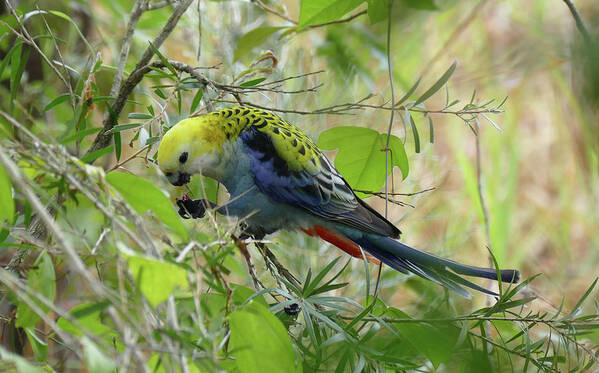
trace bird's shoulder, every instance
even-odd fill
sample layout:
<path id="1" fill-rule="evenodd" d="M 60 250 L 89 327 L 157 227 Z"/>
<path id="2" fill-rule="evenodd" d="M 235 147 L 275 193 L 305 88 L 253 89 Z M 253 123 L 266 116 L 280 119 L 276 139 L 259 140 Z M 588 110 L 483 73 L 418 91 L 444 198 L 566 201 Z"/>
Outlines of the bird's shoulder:
<path id="1" fill-rule="evenodd" d="M 225 126 L 225 132 L 230 126 L 231 136 L 237 135 L 251 151 L 262 154 L 262 158 L 269 159 L 274 158 L 274 162 L 278 165 L 291 171 L 306 171 L 313 175 L 320 172 L 329 165 L 323 165 L 322 153 L 313 142 L 311 138 L 297 127 L 274 114 L 260 109 L 244 107 L 237 107 L 216 112 L 230 125 Z"/>

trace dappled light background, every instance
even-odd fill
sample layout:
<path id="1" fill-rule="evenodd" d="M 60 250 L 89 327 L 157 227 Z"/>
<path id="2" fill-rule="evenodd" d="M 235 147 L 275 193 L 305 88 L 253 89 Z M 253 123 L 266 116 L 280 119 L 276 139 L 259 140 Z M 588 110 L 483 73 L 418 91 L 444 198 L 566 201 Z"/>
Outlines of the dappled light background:
<path id="1" fill-rule="evenodd" d="M 416 195 L 392 197 L 407 205 L 388 204 L 388 218 L 402 230 L 403 243 L 470 265 L 492 266 L 491 251 L 500 267 L 520 269 L 523 280 L 541 273 L 522 294 L 539 297 L 520 312 L 556 312 L 563 300 L 563 309 L 571 310 L 599 273 L 599 1 L 583 0 L 575 2 L 589 32 L 585 42 L 563 0 L 437 1 L 437 9 L 415 9 L 411 1 L 394 1 L 390 40 L 395 102 L 421 79 L 414 97 L 421 95 L 457 61 L 457 66 L 447 85 L 424 103 L 432 121 L 420 113 L 411 113 L 419 132 L 420 152 L 416 152 L 414 133 L 401 110 L 394 114 L 392 133 L 404 141 L 410 168 L 406 179 L 397 166 L 388 181 L 390 192 Z M 236 85 L 263 77 L 269 81 L 318 72 L 286 81 L 281 92 L 253 92 L 241 97 L 246 102 L 272 109 L 317 140 L 323 131 L 338 126 L 364 126 L 384 133 L 389 125 L 391 111 L 375 108 L 392 100 L 387 63 L 387 20 L 372 25 L 365 14 L 351 21 L 299 32 L 275 29 L 263 35 L 246 36 L 258 27 L 291 26 L 286 20 L 247 1 L 203 1 L 194 3 L 159 50 L 167 58 L 206 68 L 199 71 L 216 82 Z M 119 124 L 145 123 L 121 132 L 122 153 L 119 162 L 111 152 L 93 163 L 107 170 L 117 169 L 142 176 L 169 194 L 171 201 L 185 193 L 217 195 L 219 203 L 227 200 L 226 190 L 196 176 L 191 187 L 171 187 L 153 161 L 163 129 L 190 115 L 190 107 L 205 112 L 194 87 L 176 92 L 157 74 L 144 78 L 119 117 Z M 73 66 L 82 71 L 90 63 L 88 47 L 78 35 L 83 33 L 105 65 L 94 77 L 98 96 L 109 96 L 121 40 L 132 4 L 128 1 L 97 0 L 86 3 L 48 0 L 39 3 L 39 8 L 60 10 L 74 19 L 79 31 L 61 17 L 48 17 L 49 27 L 56 31 L 65 66 L 59 66 L 62 72 Z M 415 317 L 464 314 L 493 301 L 479 293 L 468 301 L 420 278 L 383 268 L 379 295 L 385 304 L 398 308 Z M 14 110 L 41 137 L 60 138 L 72 124 L 69 105 L 57 104 L 45 112 L 44 107 L 65 91 L 60 81 L 37 80 L 36 73 L 48 70 L 34 57 L 25 70 L 28 85 Z M 320 240 L 297 232 L 281 232 L 267 237 L 271 250 L 289 270 L 303 280 L 310 267 L 315 274 L 343 252 Z M 56 218 L 71 243 L 91 249 L 108 222 L 87 199 L 67 202 Z M 335 266 L 336 271 L 351 262 L 338 280 L 350 285 L 329 292 L 364 304 L 375 285 L 377 266 L 344 256 Z M 130 71 L 171 14 L 170 7 L 143 13 L 131 43 L 131 54 L 124 71 Z M 234 227 L 235 221 L 219 217 L 184 221 L 192 239 L 207 243 L 207 237 Z M 481 113 L 471 129 L 458 115 L 438 112 L 457 99 L 456 110 L 471 102 L 479 106 L 492 100 L 491 107 L 505 101 L 499 112 Z M 232 282 L 252 286 L 242 255 L 226 255 L 227 278 Z M 78 285 L 59 280 L 57 303 L 67 309 L 80 302 Z M 278 286 L 255 247 L 248 246 L 260 278 L 268 286 Z M 300 12 L 297 0 L 263 1 L 296 21 Z M 106 102 L 96 102 L 86 118 L 89 127 L 100 127 L 107 110 Z M 157 247 L 169 254 L 175 240 L 163 233 L 159 220 L 148 217 L 148 223 L 161 238 Z M 235 105 L 233 97 L 208 88 L 215 109 Z M 93 133 L 68 147 L 73 154 L 81 157 L 94 139 Z M 317 110 L 355 102 L 371 105 L 337 114 Z M 379 212 L 385 213 L 385 199 L 373 196 L 366 201 Z M 40 34 L 46 26 L 33 16 L 27 25 Z M 583 313 L 597 313 L 597 299 L 584 305 Z M 599 340 L 596 330 L 586 341 L 596 346 Z M 23 13 L 35 9 L 34 5 L 22 2 Z M 149 141 L 156 141 L 148 152 L 139 149 Z M 57 264 L 57 278 L 68 271 Z M 496 289 L 497 284 L 481 281 L 480 285 Z M 474 130 L 479 131 L 479 161 Z M 488 227 L 479 194 L 481 192 L 488 219 Z M 55 53 L 51 43 L 46 44 L 48 54 Z M 8 262 L 11 252 L 3 252 L 3 261 Z M 157 89 L 172 92 L 166 99 Z M 99 264 L 115 270 L 111 262 Z M 9 85 L 0 88 L 8 96 Z M 326 153 L 334 160 L 335 150 Z M 354 12 L 367 9 L 365 3 Z"/>
<path id="2" fill-rule="evenodd" d="M 396 5 L 393 15 L 391 45 L 396 101 L 422 76 L 421 91 L 436 81 L 455 60 L 459 64 L 447 87 L 427 101 L 427 109 L 438 110 L 455 99 L 466 105 L 475 92 L 475 103 L 507 100 L 502 114 L 486 114 L 489 120 L 480 117 L 481 183 L 490 223 L 491 244 L 487 241 L 477 188 L 477 170 L 474 133 L 454 114 L 434 114 L 434 143 L 430 142 L 427 118 L 413 115 L 421 134 L 422 152 L 415 154 L 412 130 L 406 131 L 400 113 L 395 114 L 393 133 L 406 141 L 411 174 L 402 182 L 400 170 L 394 169 L 394 192 L 410 193 L 433 187 L 434 191 L 400 199 L 415 207 L 389 206 L 389 218 L 403 230 L 403 240 L 412 246 L 474 265 L 489 265 L 489 247 L 502 267 L 519 268 L 525 278 L 543 273 L 531 286 L 531 291 L 542 299 L 533 306 L 549 310 L 559 306 L 563 295 L 571 307 L 598 274 L 599 252 L 599 204 L 597 127 L 598 119 L 597 100 L 584 92 L 597 92 L 596 81 L 588 78 L 597 72 L 597 56 L 579 46 L 581 37 L 567 8 L 561 1 L 466 1 L 440 5 L 438 11 L 418 10 Z M 209 2 L 201 2 L 201 38 L 198 32 L 198 8 L 191 9 L 162 49 L 167 57 L 194 65 L 218 67 L 207 71 L 209 78 L 231 80 L 249 67 L 264 50 L 271 50 L 279 63 L 267 77 L 273 79 L 324 70 L 319 74 L 291 81 L 286 88 L 300 90 L 323 83 L 317 91 L 294 94 L 251 94 L 247 101 L 268 107 L 308 112 L 340 103 L 356 102 L 370 94 L 375 94 L 368 102 L 376 105 L 391 100 L 385 53 L 386 22 L 370 25 L 366 15 L 348 23 L 292 35 L 274 34 L 236 59 L 240 37 L 258 26 L 283 26 L 285 21 L 248 3 L 235 1 Z M 276 255 L 301 277 L 308 267 L 318 267 L 343 253 L 327 244 L 299 233 L 282 233 L 271 237 Z M 383 132 L 388 127 L 389 111 L 363 108 L 348 115 L 322 115 L 279 114 L 317 139 L 321 131 L 339 125 L 367 126 Z M 384 268 L 381 295 L 386 302 L 402 308 L 436 296 L 442 289 Z M 109 15 L 125 11 L 124 2 L 100 1 L 89 3 L 94 26 L 90 39 L 116 41 L 108 36 L 115 32 L 124 33 L 124 22 L 117 22 Z M 166 20 L 169 11 L 160 10 L 143 15 L 132 48 L 142 49 L 157 31 L 153 25 Z M 340 292 L 357 297 L 364 295 L 364 266 L 359 260 L 352 260 L 351 273 L 345 275 L 352 285 Z M 592 1 L 579 1 L 576 5 L 593 33 L 599 32 L 599 5 Z M 173 190 L 154 168 L 140 160 L 129 163 L 126 169 L 147 175 L 168 190 Z M 297 18 L 299 11 L 296 1 L 281 1 L 291 18 Z M 100 48 L 105 59 L 116 54 L 118 45 L 106 44 Z M 151 103 L 151 90 L 145 87 L 134 98 Z M 367 202 L 384 212 L 384 200 L 372 196 Z M 180 118 L 173 108 L 168 109 L 168 120 L 172 125 Z M 124 153 L 134 154 L 139 144 L 133 140 L 133 147 L 124 146 Z M 192 229 L 201 229 L 207 222 L 186 222 Z M 109 81 L 96 77 L 99 88 L 107 90 Z M 483 305 L 486 298 L 477 294 L 473 301 Z M 103 116 L 103 106 L 98 106 L 95 116 Z M 114 165 L 114 159 L 104 159 L 106 167 Z M 244 275 L 242 260 L 236 275 Z M 64 57 L 76 64 L 76 55 Z M 232 105 L 223 101 L 218 107 Z M 194 95 L 187 95 L 188 105 Z"/>
<path id="3" fill-rule="evenodd" d="M 431 85 L 455 60 L 459 63 L 446 91 L 439 91 L 426 105 L 433 111 L 456 99 L 466 104 L 476 91 L 476 103 L 507 98 L 503 114 L 486 114 L 500 129 L 480 117 L 482 189 L 489 214 L 491 245 L 486 240 L 483 216 L 477 192 L 475 138 L 471 130 L 455 115 L 434 113 L 434 144 L 428 141 L 428 120 L 415 116 L 422 135 L 422 153 L 415 154 L 411 129 L 406 132 L 399 112 L 395 117 L 393 133 L 405 140 L 411 167 L 409 177 L 402 182 L 399 170 L 395 170 L 394 191 L 409 193 L 435 186 L 434 191 L 403 199 L 415 208 L 390 205 L 390 219 L 403 230 L 404 243 L 474 265 L 488 265 L 487 247 L 491 247 L 501 266 L 519 268 L 525 278 L 543 272 L 530 288 L 544 300 L 535 305 L 550 308 L 559 306 L 562 296 L 567 294 L 566 305 L 572 305 L 597 275 L 599 198 L 597 150 L 597 102 L 584 93 L 591 88 L 591 68 L 597 75 L 597 57 L 580 48 L 580 35 L 566 6 L 561 1 L 464 2 L 440 6 L 439 11 L 422 11 L 398 7 L 394 8 L 391 46 L 397 100 L 422 75 L 422 88 Z M 234 76 L 245 68 L 262 49 L 271 49 L 280 61 L 273 76 L 289 76 L 322 69 L 326 72 L 294 83 L 299 89 L 323 82 L 318 92 L 288 95 L 251 96 L 252 103 L 289 110 L 309 111 L 340 103 L 355 102 L 373 92 L 372 103 L 379 104 L 391 99 L 386 67 L 384 21 L 370 28 L 366 16 L 350 23 L 292 36 L 284 43 L 275 35 L 233 64 L 236 38 L 260 25 L 278 26 L 282 21 L 275 15 L 265 16 L 249 4 L 235 2 L 207 3 L 203 5 L 203 23 L 201 65 L 221 64 L 218 74 Z M 280 114 L 318 139 L 320 131 L 338 125 L 359 125 L 385 131 L 390 116 L 387 110 L 355 110 L 352 115 L 316 115 Z M 297 273 L 322 262 L 322 254 L 332 259 L 341 253 L 319 241 L 283 234 L 273 237 L 274 242 L 285 242 L 277 252 Z M 420 296 L 422 282 L 418 279 L 402 284 L 406 277 L 386 268 L 383 275 L 383 297 L 392 304 L 405 306 Z M 198 41 L 193 22 L 189 21 L 189 44 L 182 49 L 182 40 L 166 44 L 167 55 L 194 63 Z M 592 32 L 598 33 L 599 5 L 591 1 L 578 1 L 577 5 Z M 347 291 L 362 291 L 363 265 L 354 260 L 355 285 Z M 292 17 L 298 15 L 298 4 L 292 1 L 283 2 Z M 367 202 L 384 212 L 384 201 L 373 196 Z"/>

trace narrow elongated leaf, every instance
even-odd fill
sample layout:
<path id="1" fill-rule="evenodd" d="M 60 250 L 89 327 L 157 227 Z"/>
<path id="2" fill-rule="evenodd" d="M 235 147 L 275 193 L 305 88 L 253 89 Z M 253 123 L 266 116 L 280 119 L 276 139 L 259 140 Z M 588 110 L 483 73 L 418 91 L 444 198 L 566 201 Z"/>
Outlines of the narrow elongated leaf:
<path id="1" fill-rule="evenodd" d="M 106 147 L 95 151 L 86 155 L 81 158 L 81 161 L 85 163 L 91 163 L 102 156 L 108 154 L 112 152 L 114 148 L 115 147 L 111 145 L 111 146 Z"/>
<path id="2" fill-rule="evenodd" d="M 10 225 L 14 223 L 15 208 L 14 199 L 13 199 L 11 182 L 2 164 L 0 164 L 0 205 L 3 208 L 0 208 L 0 223 Z M 8 230 L 0 228 L 0 243 L 6 238 L 8 234 Z"/>
<path id="3" fill-rule="evenodd" d="M 423 94 L 416 100 L 414 106 L 420 104 L 426 100 L 434 94 L 441 88 L 445 85 L 454 72 L 457 65 L 457 60 L 450 67 L 441 77 L 438 81 L 434 84 Z"/>
<path id="4" fill-rule="evenodd" d="M 249 86 L 253 86 L 258 84 L 266 80 L 266 78 L 257 78 L 259 79 L 250 80 L 239 85 L 242 86 L 247 87 Z"/>
<path id="5" fill-rule="evenodd" d="M 122 124 L 114 126 L 113 128 L 108 131 L 106 131 L 107 135 L 109 133 L 115 133 L 130 129 L 139 127 L 143 125 L 143 123 L 130 123 L 128 124 Z"/>
<path id="6" fill-rule="evenodd" d="M 203 96 L 203 89 L 198 89 L 198 90 L 192 101 L 192 103 L 190 109 L 190 114 L 193 114 L 196 110 L 199 104 L 199 103 Z"/>
<path id="7" fill-rule="evenodd" d="M 414 142 L 415 150 L 416 153 L 420 153 L 420 137 L 414 120 L 412 116 L 410 116 L 410 123 L 414 138 Z"/>
<path id="8" fill-rule="evenodd" d="M 136 119 L 143 120 L 152 119 L 153 117 L 152 115 L 145 113 L 130 113 L 128 116 L 129 119 Z"/>
<path id="9" fill-rule="evenodd" d="M 121 136 L 120 132 L 115 132 L 113 135 L 114 139 L 114 143 L 115 155 L 117 162 L 120 161 L 122 147 Z"/>
<path id="10" fill-rule="evenodd" d="M 314 289 L 338 261 L 340 258 L 339 256 L 332 261 L 324 268 L 317 274 L 313 281 L 309 282 L 310 283 L 306 282 L 307 285 L 303 293 L 304 296 L 309 296 Z"/>
<path id="11" fill-rule="evenodd" d="M 138 213 L 144 214 L 148 211 L 153 212 L 155 216 L 183 239 L 187 240 L 188 234 L 180 219 L 166 195 L 151 182 L 135 175 L 118 172 L 111 172 L 106 176 L 106 180 L 111 184 Z"/>
<path id="12" fill-rule="evenodd" d="M 59 95 L 44 107 L 43 111 L 46 112 L 53 108 L 54 107 L 64 102 L 69 100 L 70 96 L 70 94 L 66 93 L 65 94 Z"/>
<path id="13" fill-rule="evenodd" d="M 60 143 L 63 144 L 67 144 L 71 142 L 81 140 L 85 137 L 93 134 L 98 132 L 103 128 L 99 127 L 95 127 L 97 128 L 90 128 L 83 130 L 79 131 L 76 133 L 68 137 L 61 140 Z"/>
<path id="14" fill-rule="evenodd" d="M 152 42 L 149 42 L 149 44 L 154 53 L 156 54 L 163 63 L 169 70 L 173 75 L 173 76 L 177 76 L 177 71 L 168 60 L 159 50 L 159 49 L 154 46 Z"/>
<path id="15" fill-rule="evenodd" d="M 421 80 L 421 78 L 419 78 L 414 84 L 405 94 L 405 95 L 394 105 L 399 106 L 402 104 L 412 95 L 419 85 Z"/>

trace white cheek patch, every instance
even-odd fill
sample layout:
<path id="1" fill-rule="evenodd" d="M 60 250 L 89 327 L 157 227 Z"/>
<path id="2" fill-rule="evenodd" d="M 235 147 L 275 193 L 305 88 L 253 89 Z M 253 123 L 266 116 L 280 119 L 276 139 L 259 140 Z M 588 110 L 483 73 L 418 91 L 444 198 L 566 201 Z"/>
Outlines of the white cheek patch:
<path id="1" fill-rule="evenodd" d="M 189 168 L 189 173 L 202 173 L 207 176 L 211 176 L 213 174 L 218 170 L 220 163 L 221 159 L 216 152 L 211 152 L 204 155 L 193 160 L 193 161 Z"/>

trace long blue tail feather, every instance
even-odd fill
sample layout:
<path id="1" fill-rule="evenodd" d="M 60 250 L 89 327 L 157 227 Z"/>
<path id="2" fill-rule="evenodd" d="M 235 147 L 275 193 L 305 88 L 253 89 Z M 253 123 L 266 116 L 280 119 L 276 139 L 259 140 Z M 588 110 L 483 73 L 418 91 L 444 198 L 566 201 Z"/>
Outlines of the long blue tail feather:
<path id="1" fill-rule="evenodd" d="M 485 268 L 470 266 L 439 257 L 410 247 L 400 242 L 388 237 L 368 235 L 357 239 L 351 239 L 366 251 L 389 266 L 403 273 L 410 272 L 441 285 L 469 299 L 470 294 L 464 287 L 479 291 L 490 295 L 497 296 L 497 294 L 463 278 L 460 275 L 498 280 L 496 270 L 492 268 Z M 517 270 L 499 270 L 502 282 L 517 283 L 521 276 Z"/>

